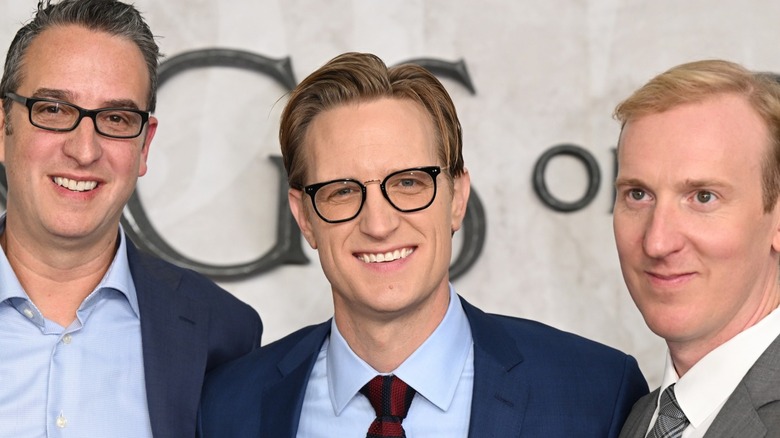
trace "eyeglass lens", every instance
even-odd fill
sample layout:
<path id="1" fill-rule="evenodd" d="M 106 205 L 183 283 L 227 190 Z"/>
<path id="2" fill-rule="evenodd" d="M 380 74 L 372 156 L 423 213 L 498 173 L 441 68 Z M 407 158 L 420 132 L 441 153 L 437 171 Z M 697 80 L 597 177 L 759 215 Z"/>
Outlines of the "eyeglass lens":
<path id="1" fill-rule="evenodd" d="M 424 208 L 432 202 L 435 192 L 435 179 L 431 174 L 420 170 L 408 170 L 392 174 L 385 179 L 383 189 L 384 195 L 397 210 L 404 211 L 411 211 Z M 320 188 L 315 194 L 314 201 L 318 212 L 325 219 L 331 221 L 339 221 L 349 219 L 358 214 L 363 204 L 363 187 L 359 182 L 346 180 L 332 182 Z"/>
<path id="2" fill-rule="evenodd" d="M 60 102 L 37 101 L 30 107 L 30 114 L 31 122 L 40 128 L 65 131 L 72 129 L 80 122 L 80 111 L 76 107 Z M 99 133 L 109 136 L 120 137 L 133 137 L 140 134 L 144 120 L 141 115 L 135 112 L 118 109 L 110 109 L 97 112 L 94 117 L 96 129 Z"/>

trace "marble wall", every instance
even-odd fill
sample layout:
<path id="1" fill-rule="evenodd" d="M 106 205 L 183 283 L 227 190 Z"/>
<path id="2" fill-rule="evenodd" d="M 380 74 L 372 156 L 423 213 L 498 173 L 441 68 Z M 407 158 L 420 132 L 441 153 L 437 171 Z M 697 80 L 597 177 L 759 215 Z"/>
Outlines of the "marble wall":
<path id="1" fill-rule="evenodd" d="M 354 50 L 374 52 L 391 64 L 418 57 L 464 60 L 476 88 L 474 96 L 454 80 L 444 79 L 458 107 L 464 131 L 466 164 L 488 215 L 484 252 L 470 271 L 455 281 L 456 290 L 485 310 L 535 319 L 600 341 L 636 355 L 652 386 L 660 382 L 665 344 L 645 327 L 621 280 L 611 227 L 613 154 L 619 127 L 609 116 L 616 103 L 652 76 L 676 64 L 700 58 L 727 58 L 754 69 L 780 72 L 780 51 L 774 46 L 780 39 L 780 2 L 769 0 L 734 1 L 728 0 L 569 0 L 534 1 L 484 0 L 333 0 L 326 2 L 298 0 L 137 0 L 169 58 L 188 50 L 220 47 L 244 50 L 275 58 L 290 57 L 298 81 L 337 53 Z M 277 173 L 268 156 L 278 154 L 276 132 L 286 90 L 265 75 L 229 68 L 209 68 L 184 72 L 161 87 L 157 115 L 161 123 L 150 153 L 149 173 L 139 181 L 139 194 L 155 227 L 179 252 L 208 263 L 237 263 L 253 259 L 268 250 L 276 237 Z M 299 327 L 325 320 L 332 312 L 329 288 L 313 252 L 307 248 L 308 266 L 284 266 L 244 280 L 221 282 L 222 286 L 258 309 L 266 325 L 265 342 L 273 341 Z M 544 151 L 560 143 L 580 144 L 596 158 L 603 176 L 596 199 L 580 212 L 558 213 L 545 206 L 533 191 L 531 181 L 534 164 Z M 587 178 L 580 162 L 562 156 L 548 166 L 547 181 L 553 194 L 571 201 L 582 196 Z M 0 5 L 0 42 L 9 43 L 19 24 L 31 16 L 36 0 L 4 0 Z"/>

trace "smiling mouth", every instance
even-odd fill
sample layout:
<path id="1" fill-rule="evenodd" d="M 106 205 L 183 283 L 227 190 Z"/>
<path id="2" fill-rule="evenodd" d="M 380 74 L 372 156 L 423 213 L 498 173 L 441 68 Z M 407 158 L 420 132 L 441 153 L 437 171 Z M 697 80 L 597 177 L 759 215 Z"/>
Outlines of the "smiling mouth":
<path id="1" fill-rule="evenodd" d="M 414 248 L 405 248 L 390 252 L 382 253 L 364 253 L 355 255 L 357 258 L 365 263 L 375 263 L 390 262 L 408 257 L 410 255 L 414 252 Z"/>
<path id="2" fill-rule="evenodd" d="M 53 182 L 58 185 L 69 190 L 77 192 L 83 192 L 92 190 L 99 184 L 95 181 L 78 181 L 63 177 L 54 177 Z"/>

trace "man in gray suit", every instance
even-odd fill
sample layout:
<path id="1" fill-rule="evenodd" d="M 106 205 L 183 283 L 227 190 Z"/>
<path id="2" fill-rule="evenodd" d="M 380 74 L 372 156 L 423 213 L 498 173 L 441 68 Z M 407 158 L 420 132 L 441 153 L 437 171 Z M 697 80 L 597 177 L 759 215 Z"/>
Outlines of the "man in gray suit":
<path id="1" fill-rule="evenodd" d="M 632 297 L 651 330 L 666 340 L 668 351 L 664 376 L 660 388 L 636 402 L 620 437 L 780 437 L 780 311 L 776 311 L 780 300 L 780 200 L 780 88 L 768 75 L 756 74 L 731 62 L 712 60 L 679 65 L 655 77 L 616 108 L 614 117 L 623 124 L 618 147 L 617 199 L 614 210 L 614 229 L 623 276 Z"/>

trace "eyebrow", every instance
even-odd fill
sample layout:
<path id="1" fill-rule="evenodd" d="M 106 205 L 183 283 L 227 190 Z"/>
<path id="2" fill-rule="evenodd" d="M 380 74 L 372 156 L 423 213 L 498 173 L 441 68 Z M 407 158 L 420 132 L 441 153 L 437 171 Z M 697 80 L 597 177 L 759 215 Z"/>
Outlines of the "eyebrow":
<path id="1" fill-rule="evenodd" d="M 32 98 L 44 98 L 64 101 L 71 104 L 74 99 L 73 93 L 65 90 L 46 88 L 40 88 L 32 94 Z M 124 108 L 137 110 L 141 108 L 131 99 L 112 99 L 110 100 L 104 101 L 103 105 L 99 108 Z"/>
<path id="2" fill-rule="evenodd" d="M 614 185 L 615 187 L 626 186 L 645 186 L 645 185 L 641 180 L 634 178 L 618 178 L 617 180 L 616 178 Z"/>
<path id="3" fill-rule="evenodd" d="M 728 182 L 715 179 L 687 179 L 681 184 L 676 184 L 676 187 L 686 189 L 696 189 L 712 187 L 725 188 L 732 186 Z M 648 187 L 648 184 L 637 178 L 618 178 L 615 182 L 615 187 L 633 186 L 644 187 Z"/>
<path id="4" fill-rule="evenodd" d="M 714 179 L 708 179 L 696 180 L 686 179 L 682 187 L 695 189 L 698 188 L 704 188 L 713 187 L 722 188 L 732 186 L 728 182 L 720 180 Z"/>

